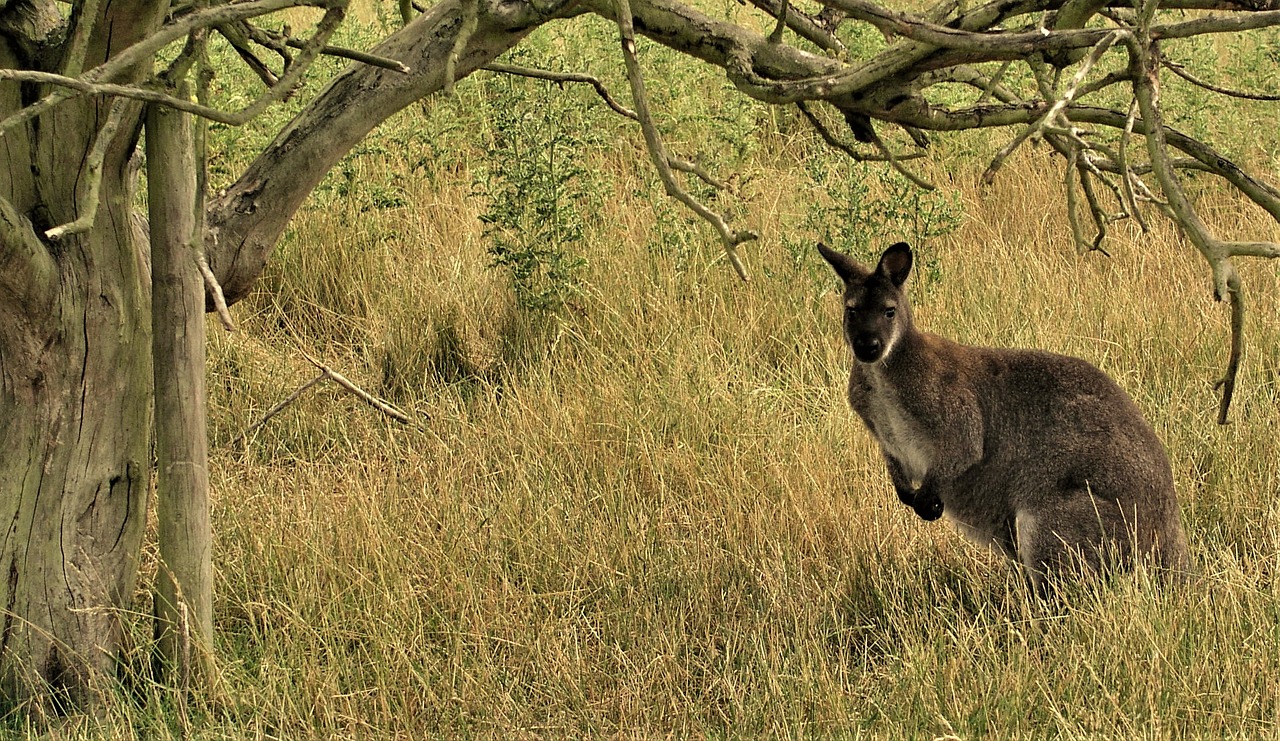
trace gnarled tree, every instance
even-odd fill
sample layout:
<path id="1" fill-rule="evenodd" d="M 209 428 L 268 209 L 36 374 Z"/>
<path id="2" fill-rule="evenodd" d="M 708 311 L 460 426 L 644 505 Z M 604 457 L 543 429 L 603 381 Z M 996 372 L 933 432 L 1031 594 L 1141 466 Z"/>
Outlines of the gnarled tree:
<path id="1" fill-rule="evenodd" d="M 52 0 L 0 0 L 0 523 L 4 528 L 0 560 L 0 692 L 12 702 L 33 698 L 91 699 L 96 683 L 111 676 L 121 634 L 119 616 L 133 588 L 150 480 L 149 444 L 153 402 L 150 256 L 182 240 L 182 227 L 166 227 L 150 237 L 136 226 L 130 171 L 146 106 L 164 106 L 212 119 L 239 124 L 294 90 L 313 59 L 324 52 L 353 58 L 225 191 L 209 199 L 197 223 L 208 266 L 209 310 L 217 305 L 217 283 L 231 305 L 249 292 L 290 219 L 327 170 L 385 118 L 487 66 L 541 25 L 593 14 L 617 21 L 635 110 L 614 102 L 615 109 L 638 120 L 667 190 L 715 226 L 734 263 L 746 275 L 736 250 L 755 235 L 733 230 L 683 189 L 681 171 L 715 184 L 715 177 L 669 154 L 651 120 L 635 48 L 637 34 L 721 68 L 743 94 L 770 104 L 799 106 L 824 139 L 849 156 L 883 161 L 901 170 L 939 133 L 1004 126 L 1012 132 L 1008 146 L 994 154 L 988 178 L 1023 141 L 1040 137 L 1063 156 L 1074 239 L 1087 249 L 1101 246 L 1109 223 L 1153 210 L 1174 219 L 1209 263 L 1217 296 L 1232 301 L 1233 342 L 1220 413 L 1224 422 L 1241 346 L 1242 288 L 1231 261 L 1238 256 L 1280 257 L 1275 243 L 1221 241 L 1202 223 L 1180 183 L 1186 169 L 1210 173 L 1280 220 L 1280 193 L 1204 142 L 1162 123 L 1159 82 L 1169 72 L 1195 80 L 1162 54 L 1163 41 L 1207 34 L 1240 33 L 1280 25 L 1277 0 L 1174 0 L 1133 4 L 1116 0 L 996 0 L 983 4 L 944 0 L 918 13 L 895 10 L 867 0 L 752 0 L 771 33 L 708 15 L 677 0 L 443 0 L 418 12 L 403 2 L 405 25 L 366 53 L 326 46 L 345 9 L 341 0 L 251 0 L 174 4 L 166 0 L 76 1 L 65 18 Z M 170 92 L 213 42 L 231 44 L 264 82 L 263 93 L 243 111 L 217 111 Z M 317 7 L 323 15 L 304 39 L 267 31 L 255 18 L 298 5 Z M 173 569 L 172 599 L 207 605 L 207 569 Z M 867 51 L 853 44 L 858 26 L 878 29 L 887 42 Z M 187 45 L 166 70 L 156 70 L 160 51 L 180 42 Z M 187 444 L 185 463 L 199 465 L 201 439 Z M 158 145 L 147 177 L 163 176 Z M 184 324 L 155 321 L 156 332 L 174 333 Z M 542 71 L 494 66 L 504 73 L 551 75 Z M 1223 97 L 1241 93 L 1196 80 Z M 199 490 L 199 476 L 179 478 Z"/>

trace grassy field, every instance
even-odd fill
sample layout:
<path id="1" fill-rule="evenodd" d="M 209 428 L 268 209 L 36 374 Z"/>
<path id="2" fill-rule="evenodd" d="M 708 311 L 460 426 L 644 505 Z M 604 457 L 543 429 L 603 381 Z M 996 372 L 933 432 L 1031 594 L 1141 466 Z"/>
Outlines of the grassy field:
<path id="1" fill-rule="evenodd" d="M 676 150 L 697 151 L 736 187 L 716 202 L 763 236 L 743 249 L 753 280 L 739 282 L 708 229 L 665 198 L 631 125 L 611 118 L 588 92 L 482 75 L 389 125 L 333 173 L 297 219 L 254 297 L 233 308 L 242 330 L 230 336 L 210 324 L 218 702 L 191 709 L 191 738 L 510 736 L 1226 737 L 1280 734 L 1280 462 L 1275 443 L 1280 426 L 1280 275 L 1275 264 L 1244 262 L 1249 344 L 1230 426 L 1217 427 L 1213 382 L 1226 362 L 1226 307 L 1212 302 L 1204 262 L 1154 214 L 1152 234 L 1118 225 L 1105 255 L 1076 253 L 1064 214 L 1060 162 L 1029 146 L 985 189 L 975 181 L 1002 135 L 946 140 L 920 169 L 941 186 L 937 195 L 912 193 L 877 166 L 852 166 L 822 148 L 793 115 L 741 102 L 718 77 L 646 45 L 657 100 Z M 925 524 L 897 502 L 873 444 L 842 398 L 850 359 L 840 337 L 836 281 L 811 248 L 819 237 L 866 256 L 903 237 L 916 243 L 924 259 L 912 283 L 920 325 L 968 343 L 1038 347 L 1085 357 L 1109 372 L 1139 403 L 1169 448 L 1194 558 L 1206 577 L 1194 588 L 1161 592 L 1138 577 L 1074 595 L 1063 610 L 1030 604 L 1017 572 L 941 523 Z M 402 427 L 326 383 L 240 442 L 237 434 L 314 375 L 304 350 L 413 414 L 416 424 Z M 1199 203 L 1221 234 L 1280 239 L 1275 224 L 1206 183 Z M 617 76 L 620 65 L 550 35 L 531 40 L 529 60 Z M 154 738 L 177 733 L 177 711 L 121 707 L 112 732 Z M 1218 124 L 1260 169 L 1275 161 L 1277 143 L 1240 118 Z M 488 250 L 506 238 L 506 267 L 561 265 L 518 281 Z M 521 204 L 550 204 L 539 219 Z"/>

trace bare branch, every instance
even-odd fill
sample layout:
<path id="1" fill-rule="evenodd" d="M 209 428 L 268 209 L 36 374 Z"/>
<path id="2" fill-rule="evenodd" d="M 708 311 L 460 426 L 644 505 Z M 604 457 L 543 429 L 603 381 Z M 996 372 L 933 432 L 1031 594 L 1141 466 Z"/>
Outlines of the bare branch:
<path id="1" fill-rule="evenodd" d="M 73 77 L 77 76 L 81 73 L 89 41 L 97 19 L 100 0 L 86 0 L 74 8 L 74 28 L 72 36 L 61 66 L 61 71 L 64 76 Z"/>
<path id="2" fill-rule="evenodd" d="M 259 58 L 250 46 L 251 39 L 247 20 L 235 23 L 223 24 L 216 27 L 218 32 L 226 39 L 241 58 L 266 86 L 270 87 L 275 85 L 279 82 L 279 78 L 269 66 Z"/>
<path id="3" fill-rule="evenodd" d="M 1174 170 L 1168 163 L 1166 138 L 1159 103 L 1158 52 L 1149 26 L 1156 7 L 1156 0 L 1147 0 L 1140 13 L 1141 22 L 1134 36 L 1126 40 L 1132 64 L 1138 71 L 1134 84 L 1135 96 L 1143 118 L 1148 123 L 1147 144 L 1153 171 L 1168 201 L 1167 212 L 1206 259 L 1213 273 L 1215 298 L 1220 301 L 1230 300 L 1232 316 L 1231 327 L 1232 334 L 1228 365 L 1223 378 L 1216 384 L 1222 391 L 1218 422 L 1226 425 L 1232 395 L 1243 349 L 1243 295 L 1241 283 L 1231 257 L 1246 254 L 1280 258 L 1280 245 L 1261 243 L 1226 243 L 1213 237 L 1181 187 Z"/>
<path id="4" fill-rule="evenodd" d="M 371 66 L 388 69 L 405 74 L 412 73 L 411 68 L 397 60 L 358 50 L 325 44 L 320 51 L 323 55 L 346 59 Z M 246 23 L 250 36 L 255 42 L 274 49 L 278 46 L 300 49 L 305 47 L 306 42 L 291 37 L 287 37 L 273 30 L 261 28 Z"/>
<path id="5" fill-rule="evenodd" d="M 1079 176 L 1081 188 L 1085 195 L 1096 230 L 1095 237 L 1089 250 L 1099 252 L 1105 256 L 1110 257 L 1109 253 L 1102 247 L 1107 231 L 1107 226 L 1111 221 L 1128 216 L 1124 212 L 1110 217 L 1103 210 L 1092 184 L 1093 174 L 1087 163 L 1078 163 L 1076 170 Z M 1081 159 L 1087 159 L 1088 152 L 1082 154 Z"/>
<path id="6" fill-rule="evenodd" d="M 1080 174 L 1077 166 L 1079 154 L 1079 150 L 1072 147 L 1065 171 L 1065 187 L 1067 203 L 1066 204 L 1068 220 L 1073 239 L 1078 251 L 1083 252 L 1090 251 L 1089 243 L 1084 239 L 1082 227 L 1079 222 L 1077 185 Z"/>
<path id="7" fill-rule="evenodd" d="M 208 293 L 213 299 L 216 312 L 226 332 L 235 332 L 236 328 L 227 306 L 223 292 L 217 278 L 209 267 L 202 249 L 197 254 L 197 265 L 202 276 Z"/>
<path id="8" fill-rule="evenodd" d="M 807 102 L 801 101 L 796 103 L 797 107 L 817 132 L 826 144 L 842 152 L 855 161 L 863 162 L 872 161 L 886 161 L 891 154 L 886 155 L 886 151 L 883 147 L 879 153 L 866 153 L 858 151 L 852 146 L 840 140 L 815 113 Z M 903 155 L 898 155 L 896 159 L 903 160 L 917 159 L 925 155 L 920 152 L 914 152 Z"/>
<path id="9" fill-rule="evenodd" d="M 751 3 L 773 17 L 785 23 L 787 28 L 824 50 L 842 54 L 848 50 L 836 34 L 827 29 L 815 18 L 798 10 L 787 0 L 750 0 Z"/>
<path id="10" fill-rule="evenodd" d="M 77 218 L 72 222 L 51 228 L 45 232 L 45 237 L 51 241 L 56 242 L 69 235 L 82 233 L 89 230 L 96 219 L 102 175 L 102 168 L 107 146 L 119 130 L 124 116 L 125 108 L 122 100 L 115 100 L 111 106 L 107 121 L 99 131 L 89 154 L 85 169 L 83 192 L 77 202 Z"/>
<path id="11" fill-rule="evenodd" d="M 1120 168 L 1123 203 L 1125 208 L 1135 219 L 1145 234 L 1148 230 L 1148 226 L 1137 205 L 1137 200 L 1134 190 L 1134 181 L 1138 178 L 1129 165 L 1127 153 L 1129 143 L 1131 139 L 1138 109 L 1138 103 L 1136 97 L 1131 102 L 1129 113 L 1127 117 L 1118 148 L 1117 164 Z"/>
<path id="12" fill-rule="evenodd" d="M 242 440 L 276 416 L 305 393 L 309 389 L 328 378 L 329 374 L 326 368 L 317 376 L 296 390 L 283 400 L 275 405 L 265 413 L 263 417 L 245 429 L 227 444 L 233 445 Z"/>
<path id="13" fill-rule="evenodd" d="M 758 239 L 758 234 L 750 230 L 732 230 L 722 217 L 705 207 L 680 186 L 672 171 L 671 161 L 650 114 L 642 75 L 637 58 L 632 16 L 629 0 L 615 0 L 617 20 L 620 32 L 623 56 L 637 114 L 648 150 L 663 182 L 667 193 L 681 202 L 715 227 L 720 234 L 728 259 L 741 279 L 748 280 L 748 274 L 737 253 L 737 246 L 744 242 Z"/>
<path id="14" fill-rule="evenodd" d="M 333 380 L 345 389 L 367 404 L 383 414 L 403 424 L 410 424 L 413 420 L 405 413 L 389 403 L 371 395 L 333 369 L 321 363 L 307 353 L 303 352 L 303 356 L 313 365 L 322 371 L 322 373 Z"/>
<path id="15" fill-rule="evenodd" d="M 1280 94 L 1269 94 L 1242 92 L 1219 86 L 1203 81 L 1189 73 L 1183 65 L 1161 58 L 1162 65 L 1179 77 L 1201 88 L 1220 94 L 1236 98 L 1260 101 L 1280 101 Z"/>
<path id="16" fill-rule="evenodd" d="M 727 188 L 728 184 L 716 178 L 712 175 L 699 163 L 669 156 L 668 163 L 672 169 L 691 174 L 698 178 L 708 185 L 718 190 L 723 190 Z"/>
<path id="17" fill-rule="evenodd" d="M 1024 141 L 1033 136 L 1042 135 L 1045 127 L 1054 122 L 1073 101 L 1079 87 L 1090 70 L 1102 56 L 1125 32 L 1116 30 L 1103 37 L 1091 50 L 1062 94 L 1035 123 L 1022 131 L 998 153 L 980 179 L 985 184 L 990 184 L 994 179 L 996 172 L 1002 164 Z"/>
<path id="18" fill-rule="evenodd" d="M 332 380 L 344 389 L 381 413 L 403 424 L 412 424 L 413 420 L 405 413 L 389 403 L 377 398 L 360 388 L 344 376 L 303 351 L 302 356 L 320 371 L 318 375 L 297 389 L 283 400 L 272 407 L 256 422 L 252 424 L 226 444 L 233 445 L 242 440 L 276 416 L 297 400 L 308 390 L 326 380 Z"/>
<path id="19" fill-rule="evenodd" d="M 458 59 L 470 40 L 478 26 L 479 0 L 464 0 L 462 4 L 462 16 L 460 28 L 454 40 L 453 48 L 445 60 L 444 82 L 444 93 L 452 94 L 455 81 Z"/>
<path id="20" fill-rule="evenodd" d="M 1244 314 L 1243 291 L 1239 277 L 1232 267 L 1227 278 L 1227 287 L 1230 304 L 1231 317 L 1230 322 L 1230 346 L 1227 366 L 1223 377 L 1214 384 L 1215 389 L 1221 389 L 1221 396 L 1217 421 L 1219 425 L 1229 424 L 1229 411 L 1234 392 L 1237 376 L 1243 353 L 1243 332 Z"/>
<path id="21" fill-rule="evenodd" d="M 634 120 L 639 120 L 637 114 L 619 103 L 610 93 L 606 87 L 598 78 L 584 73 L 561 73 L 509 64 L 494 62 L 482 68 L 487 70 L 507 74 L 551 81 L 559 83 L 581 83 L 590 84 L 610 108 L 621 115 Z"/>
<path id="22" fill-rule="evenodd" d="M 218 6 L 193 12 L 124 50 L 107 61 L 80 76 L 78 82 L 92 84 L 109 83 L 139 65 L 148 63 L 160 49 L 185 37 L 197 29 L 220 25 L 263 15 L 291 7 L 308 6 L 327 8 L 325 16 L 317 25 L 317 29 L 326 28 L 323 38 L 327 38 L 337 23 L 331 16 L 334 12 L 340 20 L 344 5 L 338 0 L 331 3 L 318 0 L 247 0 L 239 3 Z M 65 85 L 37 102 L 22 109 L 0 122 L 0 137 L 7 130 L 33 118 L 83 91 L 72 85 Z M 260 106 L 250 115 L 244 115 L 242 120 L 248 120 L 286 90 L 274 94 L 270 92 L 249 107 Z M 319 38 L 323 35 L 319 29 L 315 38 Z M 298 82 L 296 75 L 290 84 Z"/>
<path id="23" fill-rule="evenodd" d="M 0 80 L 10 80 L 22 82 L 32 82 L 56 85 L 78 93 L 97 96 L 113 96 L 160 104 L 191 114 L 230 125 L 239 125 L 243 123 L 237 115 L 228 113 L 154 90 L 137 86 L 108 83 L 93 83 L 52 73 L 0 68 Z M 54 95 L 41 100 L 50 100 Z"/>

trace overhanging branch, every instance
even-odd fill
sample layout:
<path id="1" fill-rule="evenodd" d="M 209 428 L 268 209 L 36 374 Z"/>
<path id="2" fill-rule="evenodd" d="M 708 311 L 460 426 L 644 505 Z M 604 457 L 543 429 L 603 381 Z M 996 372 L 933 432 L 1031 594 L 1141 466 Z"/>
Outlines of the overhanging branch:
<path id="1" fill-rule="evenodd" d="M 638 119 L 641 125 L 647 148 L 663 182 L 666 192 L 714 226 L 720 235 L 727 257 L 741 279 L 748 280 L 748 273 L 737 253 L 738 245 L 758 238 L 758 234 L 750 230 L 733 230 L 727 223 L 724 218 L 708 209 L 681 187 L 672 170 L 671 161 L 650 114 L 642 73 L 637 59 L 632 15 L 629 0 L 615 0 L 617 20 L 621 38 L 621 45 L 628 78 Z"/>

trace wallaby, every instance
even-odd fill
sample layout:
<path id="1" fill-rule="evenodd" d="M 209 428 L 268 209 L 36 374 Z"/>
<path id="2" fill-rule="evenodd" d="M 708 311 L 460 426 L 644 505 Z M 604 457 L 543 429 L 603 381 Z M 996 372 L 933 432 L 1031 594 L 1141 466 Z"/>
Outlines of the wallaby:
<path id="1" fill-rule="evenodd" d="M 893 486 L 901 500 L 928 522 L 945 514 L 971 539 L 992 545 L 1022 564 L 1035 593 L 1045 594 L 1055 575 L 1105 571 L 1147 558 L 1154 567 L 1172 573 L 1186 572 L 1188 555 L 1166 451 L 1148 422 L 1125 392 L 1099 369 L 1081 359 L 1040 351 L 966 346 L 916 328 L 904 287 L 914 259 L 907 243 L 889 246 L 873 271 L 820 243 L 817 248 L 845 283 L 843 329 L 854 358 L 848 389 L 849 402 L 880 445 Z"/>

